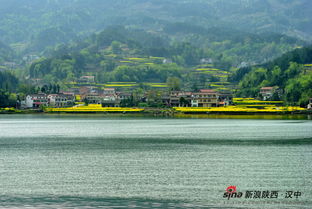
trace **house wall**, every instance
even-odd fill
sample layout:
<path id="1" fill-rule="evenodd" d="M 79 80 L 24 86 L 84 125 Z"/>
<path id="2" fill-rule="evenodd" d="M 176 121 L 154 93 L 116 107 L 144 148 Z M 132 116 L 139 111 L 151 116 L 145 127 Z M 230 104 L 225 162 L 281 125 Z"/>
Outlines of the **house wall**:
<path id="1" fill-rule="evenodd" d="M 33 100 L 31 96 L 29 95 L 27 96 L 26 97 L 26 108 L 32 108 L 33 106 Z"/>
<path id="2" fill-rule="evenodd" d="M 218 105 L 218 95 L 216 94 L 211 94 L 197 93 L 193 95 L 192 103 L 191 101 L 193 107 L 217 107 Z"/>

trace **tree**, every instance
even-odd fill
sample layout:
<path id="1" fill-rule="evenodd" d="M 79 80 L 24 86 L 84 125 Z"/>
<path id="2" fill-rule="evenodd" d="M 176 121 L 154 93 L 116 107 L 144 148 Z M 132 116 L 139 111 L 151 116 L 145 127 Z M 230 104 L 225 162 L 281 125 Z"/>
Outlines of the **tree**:
<path id="1" fill-rule="evenodd" d="M 288 84 L 285 89 L 286 91 L 286 100 L 291 104 L 296 104 L 299 100 L 301 96 L 302 89 L 301 89 L 302 87 L 299 81 L 294 79 L 290 80 L 289 80 Z"/>
<path id="2" fill-rule="evenodd" d="M 175 77 L 168 77 L 167 80 L 167 85 L 170 91 L 176 91 L 180 90 L 181 86 L 181 80 L 179 78 Z"/>
<path id="3" fill-rule="evenodd" d="M 4 90 L 0 89 L 0 107 L 14 107 L 16 106 L 16 102 L 17 98 L 16 94 L 11 94 L 8 92 Z"/>
<path id="4" fill-rule="evenodd" d="M 112 50 L 114 54 L 119 54 L 121 51 L 121 43 L 117 41 L 113 41 L 111 44 Z"/>
<path id="5" fill-rule="evenodd" d="M 185 107 L 191 104 L 190 103 L 190 102 L 183 97 L 180 97 L 179 101 L 179 105 L 183 107 Z"/>
<path id="6" fill-rule="evenodd" d="M 89 104 L 89 100 L 86 98 L 85 97 L 83 101 L 85 104 L 86 105 L 88 106 Z"/>
<path id="7" fill-rule="evenodd" d="M 277 66 L 276 65 L 272 71 L 270 79 L 271 84 L 274 85 L 281 86 L 282 84 L 283 79 L 282 74 L 280 67 Z"/>
<path id="8" fill-rule="evenodd" d="M 162 107 L 163 103 L 162 105 L 161 95 L 161 92 L 159 91 L 153 90 L 151 90 L 147 92 L 147 102 L 150 107 Z"/>
<path id="9" fill-rule="evenodd" d="M 293 78 L 299 74 L 299 73 L 303 71 L 303 66 L 298 64 L 299 63 L 291 62 L 288 69 L 285 72 L 288 79 Z"/>

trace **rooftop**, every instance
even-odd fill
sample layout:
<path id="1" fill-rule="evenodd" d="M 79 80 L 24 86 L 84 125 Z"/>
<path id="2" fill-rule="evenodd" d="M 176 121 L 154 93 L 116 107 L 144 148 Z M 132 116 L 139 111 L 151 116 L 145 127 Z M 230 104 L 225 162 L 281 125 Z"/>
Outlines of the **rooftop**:
<path id="1" fill-rule="evenodd" d="M 270 90 L 274 89 L 274 87 L 262 87 L 261 90 Z"/>
<path id="2" fill-rule="evenodd" d="M 211 89 L 203 89 L 199 90 L 200 92 L 201 93 L 215 93 L 213 94 L 217 93 L 215 90 Z"/>

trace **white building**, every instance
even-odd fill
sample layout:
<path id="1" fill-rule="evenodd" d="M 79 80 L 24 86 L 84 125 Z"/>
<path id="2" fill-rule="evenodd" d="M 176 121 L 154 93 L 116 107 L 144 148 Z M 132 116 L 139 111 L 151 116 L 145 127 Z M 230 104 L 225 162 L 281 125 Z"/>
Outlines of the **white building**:
<path id="1" fill-rule="evenodd" d="M 73 106 L 75 101 L 75 97 L 73 95 L 57 94 L 48 94 L 50 95 L 42 94 L 33 94 L 31 95 L 27 95 L 25 101 L 22 101 L 21 106 L 24 108 L 38 108 L 42 106 L 62 107 Z"/>
<path id="2" fill-rule="evenodd" d="M 75 97 L 73 95 L 59 94 L 51 94 L 49 95 L 48 96 L 48 102 L 49 106 L 56 107 L 62 107 L 73 106 L 75 101 Z"/>
<path id="3" fill-rule="evenodd" d="M 30 95 L 27 95 L 26 98 L 25 102 L 26 104 L 26 108 L 39 108 L 41 106 L 47 106 L 48 104 L 48 98 L 46 94 L 34 94 Z"/>
<path id="4" fill-rule="evenodd" d="M 116 92 L 115 88 L 104 88 L 103 93 L 105 95 L 115 95 L 116 93 Z"/>
<path id="5" fill-rule="evenodd" d="M 311 97 L 309 101 L 308 108 L 310 110 L 312 110 L 312 99 Z"/>

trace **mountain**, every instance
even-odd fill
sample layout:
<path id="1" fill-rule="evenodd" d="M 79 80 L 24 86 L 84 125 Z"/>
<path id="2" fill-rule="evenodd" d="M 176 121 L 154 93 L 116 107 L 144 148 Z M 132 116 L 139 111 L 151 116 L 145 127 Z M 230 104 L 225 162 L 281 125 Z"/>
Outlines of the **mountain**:
<path id="1" fill-rule="evenodd" d="M 50 52 L 48 57 L 40 60 L 32 65 L 30 69 L 30 74 L 32 78 L 42 78 L 51 73 L 60 81 L 64 80 L 71 81 L 86 73 L 92 73 L 110 71 L 116 70 L 119 65 L 128 63 L 132 66 L 138 64 L 144 64 L 143 62 L 132 63 L 130 59 L 140 60 L 146 58 L 145 64 L 162 64 L 164 60 L 176 64 L 182 68 L 191 69 L 203 64 L 209 64 L 219 69 L 228 71 L 234 66 L 238 65 L 243 61 L 247 61 L 251 62 L 256 61 L 260 63 L 275 57 L 288 51 L 303 43 L 295 39 L 283 35 L 273 34 L 266 34 L 260 35 L 238 31 L 229 30 L 225 30 L 221 28 L 215 28 L 211 31 L 202 27 L 183 24 L 176 24 L 167 28 L 166 34 L 150 32 L 140 29 L 133 29 L 120 26 L 112 26 L 107 28 L 100 33 L 94 34 L 85 39 L 58 46 Z M 70 70 L 61 77 L 62 73 L 56 74 L 54 61 L 60 63 L 66 62 L 62 66 L 67 66 Z M 141 79 L 137 76 L 136 80 L 122 79 L 118 81 L 130 81 L 141 82 L 146 81 Z M 154 79 L 163 82 L 167 80 L 164 77 L 160 78 L 156 74 Z M 158 57 L 158 62 L 148 59 L 151 57 Z M 148 65 L 150 68 L 156 65 Z M 107 79 L 111 82 L 115 79 Z M 107 68 L 108 63 L 111 67 Z"/>
<path id="2" fill-rule="evenodd" d="M 12 60 L 14 56 L 14 52 L 13 51 L 10 47 L 5 44 L 1 42 L 0 43 L 0 66 L 3 62 L 7 61 L 11 61 Z"/>
<path id="3" fill-rule="evenodd" d="M 116 1 L 105 0 L 0 0 L 0 34 L 1 40 L 8 43 L 25 42 L 31 42 L 33 49 L 41 49 L 42 45 L 66 42 L 94 32 L 101 31 L 108 26 L 113 25 L 124 25 L 130 27 L 156 31 L 163 31 L 167 24 L 182 22 L 206 28 L 220 27 L 229 28 L 255 33 L 271 32 L 280 33 L 307 40 L 311 40 L 312 34 L 312 2 L 308 0 L 193 0 L 186 0 L 182 1 L 176 0 L 114 0 Z M 48 37 L 45 43 L 42 37 Z"/>

